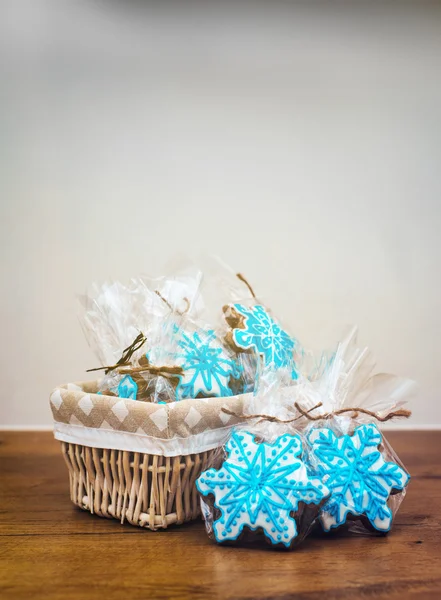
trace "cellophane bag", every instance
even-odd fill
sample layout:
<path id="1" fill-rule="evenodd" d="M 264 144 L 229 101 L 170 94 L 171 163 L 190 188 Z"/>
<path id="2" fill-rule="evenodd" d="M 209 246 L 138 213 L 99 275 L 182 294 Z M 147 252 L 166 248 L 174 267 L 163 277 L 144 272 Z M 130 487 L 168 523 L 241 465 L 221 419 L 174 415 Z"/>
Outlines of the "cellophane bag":
<path id="1" fill-rule="evenodd" d="M 410 476 L 380 429 L 381 423 L 395 417 L 405 417 L 411 414 L 402 407 L 415 394 L 415 382 L 386 374 L 373 374 L 375 363 L 367 348 L 358 348 L 356 342 L 356 332 L 354 328 L 340 344 L 319 377 L 303 383 L 297 404 L 304 415 L 304 430 L 310 471 L 320 478 L 330 491 L 330 496 L 320 510 L 319 523 L 325 532 L 344 527 L 355 533 L 372 533 L 383 534 L 390 531 L 395 516 L 405 496 Z"/>
<path id="2" fill-rule="evenodd" d="M 130 363 L 119 366 L 104 378 L 101 389 L 114 391 L 114 382 L 118 382 L 119 396 L 125 391 L 123 385 L 128 381 L 137 388 L 136 399 L 163 403 L 177 400 L 176 390 L 184 374 L 183 369 L 176 363 L 176 332 L 185 314 L 187 319 L 194 318 L 202 311 L 200 292 L 201 271 L 192 265 L 181 266 L 162 278 L 150 279 L 144 276 L 136 280 L 137 291 L 143 295 L 142 314 L 132 312 L 132 316 L 138 327 L 143 327 L 147 333 L 146 342 L 130 359 Z"/>
<path id="3" fill-rule="evenodd" d="M 168 310 L 158 296 L 150 290 L 140 278 L 134 278 L 126 285 L 117 281 L 92 285 L 85 296 L 80 297 L 80 310 L 79 319 L 86 337 L 102 366 L 94 370 L 103 370 L 105 374 L 99 384 L 99 392 L 128 398 L 146 400 L 148 396 L 143 373 L 124 373 L 119 370 L 138 364 L 138 360 L 149 348 L 154 346 L 158 328 L 162 319 Z"/>
<path id="4" fill-rule="evenodd" d="M 241 357 L 236 355 L 224 342 L 219 332 L 201 319 L 195 319 L 187 314 L 179 315 L 172 313 L 164 320 L 162 329 L 163 335 L 162 340 L 148 355 L 148 360 L 153 364 L 165 367 L 172 366 L 180 370 L 178 376 L 172 383 L 173 389 L 169 388 L 169 397 L 164 399 L 163 386 L 170 383 L 163 381 L 161 377 L 156 378 L 153 401 L 164 401 L 169 402 L 192 398 L 227 397 L 245 392 L 254 383 L 255 373 Z M 252 361 L 252 356 L 248 355 L 247 361 Z"/>
<path id="5" fill-rule="evenodd" d="M 201 498 L 201 508 L 208 535 L 218 544 L 261 544 L 264 540 L 273 548 L 292 549 L 305 539 L 314 523 L 322 506 L 329 497 L 329 490 L 319 476 L 310 472 L 305 451 L 306 444 L 302 431 L 297 427 L 292 391 L 296 384 L 293 380 L 290 366 L 276 369 L 274 365 L 261 367 L 258 387 L 244 407 L 245 423 L 235 428 L 217 456 L 213 457 L 213 466 L 202 473 L 196 482 Z"/>
<path id="6" fill-rule="evenodd" d="M 203 261 L 208 268 L 203 272 L 197 265 L 185 260 L 181 262 L 177 274 L 163 278 L 155 283 L 157 293 L 169 308 L 169 313 L 162 321 L 159 337 L 153 349 L 146 354 L 145 359 L 150 365 L 159 365 L 163 367 L 181 369 L 176 378 L 166 378 L 159 376 L 152 382 L 152 401 L 157 402 L 171 402 L 191 398 L 225 397 L 251 392 L 254 388 L 259 357 L 251 348 L 246 352 L 238 352 L 226 342 L 226 324 L 222 316 L 222 305 L 220 300 L 228 301 L 247 293 L 249 289 L 230 270 L 215 259 Z"/>
<path id="7" fill-rule="evenodd" d="M 251 352 L 259 356 L 259 361 L 264 368 L 271 368 L 275 370 L 290 368 L 291 377 L 294 381 L 298 375 L 298 364 L 301 358 L 302 349 L 299 342 L 281 323 L 272 313 L 271 309 L 255 296 L 225 304 L 223 308 L 224 318 L 225 342 L 235 353 L 245 355 Z"/>

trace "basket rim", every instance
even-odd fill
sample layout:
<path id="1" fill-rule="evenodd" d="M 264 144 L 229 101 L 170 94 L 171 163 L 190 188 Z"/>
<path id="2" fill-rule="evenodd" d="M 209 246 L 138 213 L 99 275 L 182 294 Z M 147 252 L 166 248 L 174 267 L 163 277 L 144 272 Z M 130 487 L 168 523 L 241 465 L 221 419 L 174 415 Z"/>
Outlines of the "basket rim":
<path id="1" fill-rule="evenodd" d="M 54 421 L 54 437 L 60 441 L 98 448 L 130 451 L 163 456 L 189 455 L 209 451 L 224 444 L 232 428 L 242 421 L 243 407 L 245 401 L 252 395 L 251 393 L 219 398 L 187 399 L 167 404 L 159 404 L 144 402 L 99 394 L 93 391 L 97 389 L 97 380 L 57 386 L 49 397 Z M 227 408 L 236 415 L 229 415 L 223 412 L 221 408 Z"/>

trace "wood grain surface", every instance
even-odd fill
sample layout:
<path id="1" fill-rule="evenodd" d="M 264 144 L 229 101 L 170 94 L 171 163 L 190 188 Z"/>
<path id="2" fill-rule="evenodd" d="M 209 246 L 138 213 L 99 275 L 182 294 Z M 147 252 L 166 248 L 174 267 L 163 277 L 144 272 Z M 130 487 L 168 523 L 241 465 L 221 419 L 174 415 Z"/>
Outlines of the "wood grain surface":
<path id="1" fill-rule="evenodd" d="M 222 599 L 334 599 L 383 598 L 400 599 L 441 598 L 441 432 L 390 432 L 387 437 L 411 474 L 412 481 L 391 533 L 385 537 L 358 536 L 338 533 L 328 536 L 314 534 L 291 553 L 263 548 L 259 549 L 218 547 L 209 540 L 200 521 L 156 532 L 141 529 L 91 515 L 73 506 L 69 498 L 67 472 L 58 444 L 49 432 L 0 432 L 0 596 L 2 600 L 35 598 L 72 600 L 91 599 Z"/>

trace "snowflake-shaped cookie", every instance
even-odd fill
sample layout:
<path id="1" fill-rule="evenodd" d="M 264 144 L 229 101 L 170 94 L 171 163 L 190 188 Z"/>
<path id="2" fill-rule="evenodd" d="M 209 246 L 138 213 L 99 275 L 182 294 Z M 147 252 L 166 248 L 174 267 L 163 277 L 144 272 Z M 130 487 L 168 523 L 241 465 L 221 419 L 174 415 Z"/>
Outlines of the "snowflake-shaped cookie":
<path id="1" fill-rule="evenodd" d="M 264 358 L 265 365 L 277 368 L 293 366 L 293 353 L 296 343 L 267 312 L 263 306 L 257 305 L 249 307 L 239 304 L 232 304 L 226 310 L 226 320 L 232 327 L 232 343 L 240 350 L 254 350 Z"/>
<path id="2" fill-rule="evenodd" d="M 234 432 L 225 447 L 227 456 L 220 470 L 210 469 L 202 473 L 196 483 L 197 488 L 203 496 L 214 495 L 214 506 L 220 510 L 220 517 L 214 521 L 213 528 L 216 540 L 220 542 L 237 539 L 245 526 L 253 531 L 261 528 L 272 544 L 283 544 L 288 547 L 297 535 L 296 521 L 292 514 L 298 510 L 299 502 L 316 504 L 318 513 L 320 503 L 330 492 L 318 478 L 309 477 L 305 464 L 299 457 L 303 451 L 300 436 L 287 434 L 281 436 L 273 443 L 257 443 L 251 433 L 244 431 Z"/>
<path id="3" fill-rule="evenodd" d="M 335 528 L 345 523 L 348 514 L 359 516 L 365 515 L 375 529 L 382 531 L 389 531 L 392 523 L 392 513 L 387 503 L 392 490 L 402 490 L 408 483 L 410 476 L 397 463 L 385 461 L 378 447 L 383 439 L 376 425 L 370 424 L 357 427 L 352 435 L 337 436 L 330 428 L 314 429 L 308 434 L 308 440 L 311 445 L 311 463 L 316 466 L 316 472 L 331 491 L 331 496 L 323 506 L 320 515 L 320 520 L 325 531 Z"/>
<path id="4" fill-rule="evenodd" d="M 176 332 L 179 350 L 174 357 L 175 363 L 183 368 L 183 372 L 176 390 L 176 399 L 195 398 L 199 395 L 221 397 L 234 395 L 229 386 L 230 378 L 238 379 L 241 374 L 241 370 L 237 363 L 229 357 L 225 349 L 217 339 L 214 330 L 202 331 L 189 334 L 178 328 Z"/>

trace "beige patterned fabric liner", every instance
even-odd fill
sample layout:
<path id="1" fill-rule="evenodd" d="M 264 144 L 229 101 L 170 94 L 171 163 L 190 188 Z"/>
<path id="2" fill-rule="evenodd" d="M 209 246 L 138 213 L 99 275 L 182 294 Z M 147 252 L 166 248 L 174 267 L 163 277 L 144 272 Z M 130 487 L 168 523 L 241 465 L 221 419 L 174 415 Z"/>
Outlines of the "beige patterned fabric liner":
<path id="1" fill-rule="evenodd" d="M 140 450 L 145 445 L 146 451 L 150 452 L 157 447 L 157 454 L 170 455 L 181 453 L 201 451 L 220 444 L 220 440 L 227 435 L 232 426 L 242 421 L 240 417 L 230 416 L 221 411 L 223 406 L 241 415 L 243 408 L 243 402 L 247 395 L 219 398 L 190 399 L 168 404 L 158 404 L 97 394 L 97 381 L 59 386 L 51 393 L 50 402 L 54 420 L 55 437 L 63 441 L 101 447 L 117 447 L 117 449 Z"/>

